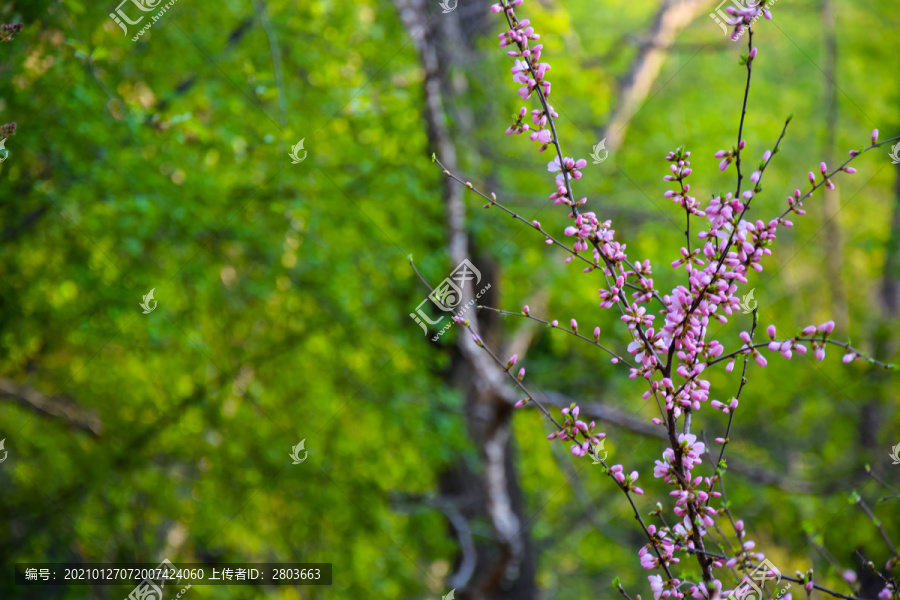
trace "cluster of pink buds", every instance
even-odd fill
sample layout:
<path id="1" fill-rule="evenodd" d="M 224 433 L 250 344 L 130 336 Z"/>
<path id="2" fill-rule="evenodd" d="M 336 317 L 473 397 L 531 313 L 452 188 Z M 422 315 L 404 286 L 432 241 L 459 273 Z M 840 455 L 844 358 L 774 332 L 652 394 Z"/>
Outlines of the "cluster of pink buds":
<path id="1" fill-rule="evenodd" d="M 568 226 L 564 231 L 565 236 L 576 236 L 577 238 L 573 245 L 573 251 L 577 253 L 579 251 L 587 251 L 589 247 L 587 240 L 594 238 L 602 225 L 598 220 L 594 212 L 586 212 L 578 215 L 575 219 L 575 226 Z"/>
<path id="2" fill-rule="evenodd" d="M 787 199 L 790 210 L 800 216 L 805 215 L 806 213 L 805 209 L 802 208 L 802 195 L 800 190 L 796 189 L 793 195 L 788 197 Z"/>
<path id="3" fill-rule="evenodd" d="M 513 115 L 513 118 L 516 118 L 516 121 L 508 127 L 505 133 L 508 135 L 517 134 L 521 134 L 530 129 L 530 126 L 523 122 L 528 110 L 523 106 L 517 115 Z"/>
<path id="4" fill-rule="evenodd" d="M 665 192 L 664 197 L 680 205 L 692 214 L 699 216 L 704 216 L 704 212 L 699 209 L 699 201 L 687 194 L 690 190 L 690 185 L 683 182 L 691 174 L 690 163 L 687 159 L 690 157 L 690 152 L 686 151 L 683 146 L 665 156 L 667 161 L 673 163 L 670 167 L 671 174 L 664 177 L 664 181 L 678 181 L 681 188 L 680 190 L 669 190 Z"/>
<path id="5" fill-rule="evenodd" d="M 532 121 L 537 128 L 530 136 L 531 141 L 536 141 L 540 143 L 539 152 L 544 152 L 547 148 L 552 140 L 552 131 L 547 127 L 548 121 L 548 116 L 551 118 L 556 118 L 559 116 L 551 105 L 547 104 L 548 110 L 536 109 L 531 111 L 532 117 Z M 526 110 L 524 107 L 520 110 Z"/>
<path id="6" fill-rule="evenodd" d="M 745 140 L 741 140 L 736 149 L 732 147 L 732 150 L 719 150 L 714 154 L 715 158 L 719 158 L 722 159 L 719 165 L 720 171 L 725 171 L 732 162 L 736 160 L 739 150 L 743 150 L 746 144 Z"/>
<path id="7" fill-rule="evenodd" d="M 581 409 L 574 403 L 562 410 L 563 419 L 562 430 L 554 432 L 548 435 L 548 440 L 558 439 L 562 441 L 572 441 L 571 451 L 573 455 L 580 457 L 584 456 L 605 437 L 606 433 L 595 432 L 595 422 L 586 423 L 578 418 Z"/>
<path id="8" fill-rule="evenodd" d="M 651 590 L 654 596 L 655 600 L 672 597 L 677 598 L 684 598 L 684 593 L 679 590 L 681 583 L 678 579 L 664 580 L 661 575 L 652 575 L 648 577 L 650 584 Z M 671 559 L 676 562 L 679 559 Z"/>
<path id="9" fill-rule="evenodd" d="M 610 476 L 619 484 L 622 489 L 629 492 L 633 492 L 640 495 L 644 493 L 642 489 L 636 486 L 635 483 L 639 477 L 637 470 L 633 471 L 629 474 L 625 474 L 623 465 L 617 464 L 610 467 L 609 472 Z"/>
<path id="10" fill-rule="evenodd" d="M 834 185 L 828 177 L 827 166 L 825 162 L 820 162 L 820 169 L 825 185 L 831 190 L 835 189 Z M 817 184 L 817 179 L 815 174 L 811 170 L 808 174 L 808 178 L 810 183 L 813 188 L 815 188 Z"/>

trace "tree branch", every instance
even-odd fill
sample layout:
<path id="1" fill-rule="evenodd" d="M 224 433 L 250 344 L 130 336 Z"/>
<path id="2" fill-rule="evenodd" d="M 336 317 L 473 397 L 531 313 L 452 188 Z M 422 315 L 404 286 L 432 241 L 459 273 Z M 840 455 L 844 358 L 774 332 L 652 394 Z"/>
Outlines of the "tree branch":
<path id="1" fill-rule="evenodd" d="M 8 378 L 0 377 L 0 398 L 7 398 L 22 406 L 32 410 L 43 416 L 63 420 L 70 425 L 88 433 L 98 438 L 104 428 L 98 416 L 92 412 L 81 408 L 75 405 L 74 401 L 64 396 L 50 397 L 36 389 L 26 385 L 21 385 Z"/>

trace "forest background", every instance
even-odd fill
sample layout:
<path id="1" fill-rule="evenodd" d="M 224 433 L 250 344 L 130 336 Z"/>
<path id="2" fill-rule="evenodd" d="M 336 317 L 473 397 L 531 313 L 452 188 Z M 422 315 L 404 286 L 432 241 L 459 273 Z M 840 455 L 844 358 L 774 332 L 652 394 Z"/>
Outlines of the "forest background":
<path id="1" fill-rule="evenodd" d="M 455 587 L 462 598 L 612 598 L 614 576 L 631 592 L 651 596 L 636 553 L 643 540 L 623 496 L 589 463 L 544 440 L 549 430 L 538 412 L 480 398 L 475 368 L 460 347 L 458 325 L 434 343 L 410 316 L 427 296 L 407 256 L 433 285 L 451 273 L 458 241 L 491 287 L 486 304 L 516 311 L 528 303 L 535 314 L 615 335 L 618 319 L 597 307 L 597 284 L 527 227 L 451 189 L 429 157 L 453 154 L 458 173 L 527 218 L 561 233 L 566 216 L 547 202 L 547 165 L 520 139 L 502 134 L 521 104 L 495 36 L 506 27 L 484 2 L 462 0 L 449 12 L 420 0 L 177 1 L 135 43 L 111 17 L 115 3 L 33 0 L 0 3 L 0 22 L 25 24 L 15 39 L 0 46 L 0 123 L 17 122 L 0 175 L 0 432 L 8 457 L 0 466 L 0 596 L 12 598 L 120 598 L 129 590 L 115 587 L 24 588 L 11 583 L 16 562 L 333 562 L 335 583 L 328 587 L 192 587 L 195 598 L 439 598 Z M 737 63 L 747 44 L 730 40 L 710 16 L 716 4 L 689 0 L 529 1 L 523 10 L 540 28 L 568 155 L 585 159 L 602 139 L 609 157 L 587 167 L 587 194 L 601 219 L 611 218 L 633 257 L 654 259 L 661 289 L 676 280 L 668 264 L 683 241 L 681 214 L 663 195 L 666 153 L 685 143 L 692 152 L 698 198 L 732 184 L 734 172 L 720 173 L 712 153 L 735 144 L 746 73 Z M 849 498 L 855 489 L 894 535 L 900 531 L 898 501 L 866 473 L 866 465 L 896 488 L 900 471 L 888 455 L 900 439 L 896 375 L 860 362 L 844 366 L 835 351 L 824 361 L 772 357 L 766 370 L 752 369 L 729 449 L 728 497 L 767 556 L 785 573 L 811 568 L 830 588 L 852 593 L 840 575 L 849 568 L 867 585 L 857 550 L 881 567 L 891 554 L 871 520 Z M 783 211 L 786 197 L 822 159 L 834 164 L 867 143 L 871 129 L 900 134 L 900 11 L 889 1 L 781 0 L 755 30 L 756 60 L 745 135 L 754 160 L 773 144 L 787 115 L 795 116 L 755 207 L 763 216 Z M 809 202 L 753 286 L 761 323 L 786 328 L 836 319 L 836 335 L 888 362 L 900 362 L 900 169 L 884 147 L 857 160 L 858 174 Z M 522 357 L 531 381 L 550 404 L 582 403 L 602 424 L 611 461 L 642 470 L 644 515 L 663 497 L 649 467 L 663 450 L 638 387 L 594 349 L 522 320 L 479 314 L 488 342 Z M 487 421 L 501 427 L 503 487 L 524 557 L 513 580 L 493 576 L 506 559 L 485 450 L 495 440 Z M 711 440 L 724 432 L 725 419 L 715 412 L 699 426 Z M 723 338 L 750 327 L 747 315 L 724 328 Z M 295 465 L 288 454 L 303 439 L 308 458 Z M 151 289 L 153 312 L 140 309 Z M 463 221 L 447 218 L 464 205 Z"/>

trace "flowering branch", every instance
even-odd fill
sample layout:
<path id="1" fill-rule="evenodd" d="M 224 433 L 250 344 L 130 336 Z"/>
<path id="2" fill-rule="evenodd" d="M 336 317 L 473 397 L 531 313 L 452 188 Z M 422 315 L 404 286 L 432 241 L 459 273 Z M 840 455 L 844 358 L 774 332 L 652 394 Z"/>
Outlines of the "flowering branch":
<path id="1" fill-rule="evenodd" d="M 573 329 L 567 329 L 560 327 L 557 320 L 547 321 L 531 315 L 528 305 L 525 305 L 521 313 L 512 312 L 483 305 L 478 305 L 478 309 L 488 310 L 503 315 L 514 316 L 526 318 L 560 330 L 586 341 L 591 344 L 600 348 L 612 356 L 613 356 L 612 363 L 615 364 L 621 362 L 632 368 L 634 367 L 625 359 L 615 352 L 607 348 L 599 342 L 600 336 L 600 327 L 594 328 L 594 338 L 591 339 L 577 332 L 577 324 L 573 318 L 571 322 Z"/>
<path id="2" fill-rule="evenodd" d="M 530 111 L 531 123 L 525 123 L 528 107 L 521 107 L 506 135 L 526 133 L 542 153 L 552 146 L 556 154 L 547 167 L 555 176 L 555 189 L 548 198 L 569 208 L 568 218 L 574 221 L 563 233 L 575 239 L 570 248 L 535 221 L 530 222 L 451 172 L 433 155 L 444 174 L 486 200 L 485 208 L 496 207 L 544 235 L 546 243 L 566 249 L 568 263 L 577 258 L 586 263 L 585 273 L 600 269 L 606 284 L 598 290 L 601 308 L 617 309 L 628 330 L 630 362 L 600 342 L 600 330 L 596 327 L 593 340 L 579 333 L 574 319 L 570 330 L 531 315 L 526 305 L 521 313 L 480 306 L 499 314 L 523 317 L 557 328 L 597 346 L 628 367 L 630 379 L 645 379 L 648 387 L 641 398 L 656 400 L 661 416 L 651 421 L 664 429 L 668 444 L 652 473 L 672 488 L 673 512 L 678 519 L 671 527 L 664 518 L 662 504 L 654 514 L 663 525 L 645 524 L 631 495 L 644 493 L 636 484 L 638 471 L 626 475 L 622 465 L 607 466 L 594 449 L 604 435 L 578 417 L 580 410 L 576 403 L 562 410 L 562 424 L 523 386 L 524 368 L 515 376 L 509 371 L 519 358 L 515 354 L 504 364 L 484 343 L 467 321 L 455 318 L 526 396 L 515 404 L 517 408 L 533 401 L 557 428 L 547 438 L 570 442 L 573 456 L 592 455 L 625 494 L 648 541 L 637 553 L 644 568 L 661 572 L 647 577 L 656 600 L 663 597 L 719 599 L 729 593 L 715 576 L 714 569 L 750 569 L 765 558 L 746 537 L 744 522 L 733 517 L 724 494 L 725 452 L 741 394 L 745 388 L 750 357 L 762 369 L 768 362 L 759 350 L 765 347 L 788 359 L 806 352 L 809 343 L 816 358 L 822 361 L 828 344 L 844 348 L 844 364 L 862 358 L 882 368 L 896 368 L 867 356 L 849 344 L 831 340 L 834 322 L 807 326 L 796 336 L 779 341 L 771 324 L 767 329 L 770 342 L 754 342 L 759 316 L 754 310 L 752 330 L 740 332 L 741 347 L 727 352 L 720 341 L 708 338 L 710 321 L 726 323 L 740 305 L 738 287 L 747 283 L 751 271 L 761 272 L 779 228 L 794 226 L 786 217 L 790 211 L 803 216 L 802 202 L 823 185 L 833 188 L 832 178 L 839 172 L 855 173 L 848 164 L 862 153 L 878 146 L 876 129 L 868 149 L 851 152 L 849 160 L 830 173 L 821 162 L 821 182 L 810 172 L 811 190 L 804 195 L 798 189 L 788 200 L 788 210 L 768 222 L 743 220 L 754 197 L 762 191 L 761 179 L 781 145 L 791 118 L 787 118 L 772 150 L 765 151 L 757 169 L 748 177 L 754 187 L 742 192 L 746 143 L 743 139 L 754 62 L 759 54 L 753 42 L 752 24 L 761 16 L 771 20 L 770 6 L 775 0 L 763 0 L 744 10 L 730 9 L 735 38 L 748 32 L 748 54 L 741 59 L 747 73 L 736 147 L 715 153 L 723 172 L 734 161 L 738 178 L 734 194 L 716 195 L 705 205 L 690 195 L 691 155 L 683 145 L 664 157 L 670 164 L 663 181 L 678 183 L 663 195 L 681 206 L 686 215 L 685 246 L 671 267 L 686 270 L 687 282 L 663 296 L 655 289 L 650 260 L 632 261 L 609 221 L 601 222 L 595 213 L 583 210 L 588 198 L 576 199 L 573 184 L 580 179 L 587 161 L 564 156 L 555 122 L 558 115 L 548 101 L 552 87 L 546 77 L 552 66 L 541 61 L 542 45 L 529 46 L 540 38 L 527 19 L 519 19 L 515 10 L 524 0 L 503 0 L 490 8 L 495 13 L 503 12 L 508 29 L 499 35 L 500 44 L 515 61 L 511 71 L 522 101 L 536 97 L 539 107 Z M 690 431 L 696 414 L 707 401 L 713 409 L 729 415 L 725 437 L 715 439 L 722 446 L 711 477 L 692 474 L 708 448 Z M 724 361 L 730 373 L 739 357 L 744 357 L 738 393 L 726 403 L 715 399 L 703 374 L 707 368 Z M 695 583 L 674 579 L 669 565 L 679 562 L 677 551 L 696 556 L 703 581 Z M 715 518 L 726 516 L 734 529 L 738 550 L 733 550 Z M 660 324 L 648 309 L 654 300 L 662 305 Z M 705 225 L 692 234 L 691 218 L 704 218 Z M 885 597 L 897 599 L 892 581 L 886 581 Z M 802 579 L 807 593 L 816 588 L 809 573 Z M 708 553 L 706 543 L 721 549 L 721 554 Z M 718 509 L 711 506 L 714 497 L 722 502 Z M 721 535 L 721 544 L 710 532 Z"/>

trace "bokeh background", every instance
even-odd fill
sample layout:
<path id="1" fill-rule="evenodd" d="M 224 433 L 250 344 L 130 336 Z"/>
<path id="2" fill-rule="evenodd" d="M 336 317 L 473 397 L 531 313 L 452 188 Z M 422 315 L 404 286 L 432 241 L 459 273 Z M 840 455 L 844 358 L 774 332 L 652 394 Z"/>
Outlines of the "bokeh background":
<path id="1" fill-rule="evenodd" d="M 509 73 L 511 60 L 494 43 L 504 25 L 484 1 L 462 0 L 446 15 L 436 0 L 179 1 L 135 43 L 113 22 L 114 0 L 0 2 L 0 22 L 26 24 L 18 38 L 0 47 L 0 123 L 19 123 L 0 174 L 0 427 L 8 457 L 0 466 L 0 597 L 101 600 L 126 596 L 122 587 L 23 588 L 12 585 L 14 562 L 89 562 L 332 562 L 335 582 L 329 587 L 192 587 L 191 598 L 439 598 L 454 587 L 458 598 L 611 598 L 616 575 L 631 594 L 651 595 L 636 553 L 643 540 L 622 495 L 590 463 L 545 440 L 549 426 L 535 409 L 515 410 L 483 390 L 455 326 L 435 344 L 409 316 L 428 293 L 409 265 L 408 254 L 433 285 L 451 273 L 456 241 L 491 284 L 487 304 L 600 328 L 612 345 L 622 347 L 622 329 L 612 312 L 598 309 L 597 282 L 527 227 L 450 186 L 430 157 L 452 158 L 459 173 L 527 218 L 561 233 L 565 212 L 547 203 L 553 177 L 530 141 L 502 134 L 521 104 Z M 520 10 L 541 32 L 565 154 L 584 159 L 605 138 L 610 158 L 587 167 L 578 187 L 600 217 L 612 219 L 632 258 L 653 259 L 658 289 L 671 289 L 678 275 L 669 267 L 683 241 L 682 214 L 664 197 L 665 153 L 685 143 L 693 154 L 693 194 L 702 200 L 734 186 L 735 171 L 719 172 L 713 152 L 735 145 L 745 77 L 746 38 L 732 43 L 709 16 L 717 4 L 684 0 L 529 1 Z M 896 375 L 860 362 L 845 366 L 834 349 L 825 360 L 771 358 L 765 371 L 752 366 L 729 447 L 728 498 L 761 550 L 785 573 L 813 567 L 820 582 L 842 592 L 875 597 L 861 555 L 881 569 L 892 553 L 872 521 L 849 498 L 855 489 L 897 541 L 900 499 L 866 473 L 866 465 L 896 491 L 900 476 L 888 453 L 900 440 Z M 751 165 L 774 143 L 788 114 L 795 116 L 750 216 L 767 219 L 785 209 L 785 197 L 824 159 L 835 165 L 879 128 L 883 137 L 900 134 L 900 13 L 894 0 L 781 0 L 755 30 L 756 59 L 745 136 Z M 836 192 L 814 197 L 748 287 L 754 288 L 761 321 L 785 331 L 835 318 L 838 336 L 887 361 L 897 362 L 900 273 L 900 171 L 884 146 L 857 159 L 858 175 L 840 178 Z M 642 471 L 644 515 L 669 498 L 650 474 L 663 446 L 647 425 L 653 414 L 639 387 L 592 347 L 525 321 L 479 314 L 486 341 L 498 352 L 518 350 L 530 382 L 548 402 L 577 400 L 602 417 L 611 460 Z M 694 423 L 710 440 L 723 434 L 726 418 L 707 409 Z M 732 345 L 751 319 L 741 314 L 716 334 Z M 738 374 L 710 376 L 722 396 L 735 393 Z M 516 525 L 514 542 L 503 538 L 499 500 Z M 303 439 L 309 458 L 293 466 L 288 453 Z M 159 307 L 143 315 L 139 303 L 152 288 Z M 287 152 L 302 139 L 307 158 L 293 165 Z M 856 571 L 858 583 L 850 587 L 839 574 Z M 447 216 L 464 205 L 461 221 Z"/>

